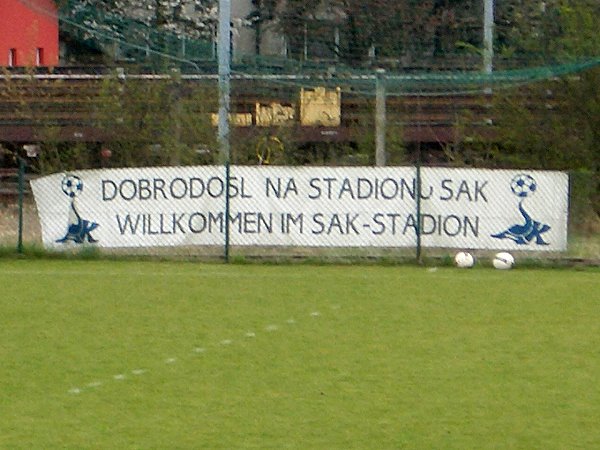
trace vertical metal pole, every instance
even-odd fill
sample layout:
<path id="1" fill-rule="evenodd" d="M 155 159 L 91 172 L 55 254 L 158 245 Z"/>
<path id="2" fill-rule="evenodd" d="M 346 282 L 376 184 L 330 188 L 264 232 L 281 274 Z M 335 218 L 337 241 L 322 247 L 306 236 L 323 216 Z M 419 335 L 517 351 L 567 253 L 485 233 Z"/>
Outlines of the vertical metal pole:
<path id="1" fill-rule="evenodd" d="M 230 100 L 230 87 L 231 71 L 230 67 L 231 55 L 231 7 L 230 0 L 219 0 L 219 17 L 218 40 L 218 69 L 219 91 L 218 142 L 219 140 L 220 154 L 221 162 L 225 163 L 230 160 L 230 144 L 229 139 L 230 131 L 229 122 Z"/>
<path id="2" fill-rule="evenodd" d="M 305 21 L 304 28 L 304 34 L 303 39 L 304 37 L 303 50 L 303 61 L 307 61 L 308 59 L 308 29 L 307 24 Z"/>
<path id="3" fill-rule="evenodd" d="M 23 209 L 24 187 L 24 181 L 25 163 L 23 159 L 19 157 L 18 182 L 18 235 L 17 252 L 21 255 L 23 252 Z"/>
<path id="4" fill-rule="evenodd" d="M 224 258 L 226 263 L 229 263 L 230 257 L 230 164 L 228 160 L 225 163 L 225 217 L 224 221 L 225 225 L 225 241 Z"/>
<path id="5" fill-rule="evenodd" d="M 418 156 L 416 167 L 416 184 L 415 188 L 416 204 L 416 225 L 415 229 L 416 233 L 416 260 L 417 264 L 422 264 L 422 254 L 421 231 L 421 191 L 422 193 L 421 184 L 422 181 L 421 176 L 421 149 L 419 143 Z"/>
<path id="6" fill-rule="evenodd" d="M 385 82 L 384 77 L 385 73 L 385 69 L 377 69 L 376 82 L 376 106 L 375 129 L 376 133 L 375 166 L 386 166 L 386 100 Z"/>
<path id="7" fill-rule="evenodd" d="M 337 25 L 334 29 L 334 47 L 335 51 L 334 58 L 337 62 L 339 60 L 340 50 L 340 31 L 338 26 Z"/>
<path id="8" fill-rule="evenodd" d="M 416 260 L 417 264 L 422 264 L 422 228 L 421 226 L 422 222 L 421 218 L 422 214 L 422 175 L 421 171 L 422 161 L 422 156 L 421 139 L 419 138 L 417 150 L 416 173 L 415 187 L 416 205 L 416 225 L 415 229 L 416 235 Z M 421 99 L 421 93 L 419 92 L 417 99 L 417 109 L 418 115 L 421 115 L 422 110 Z M 419 132 L 419 136 L 421 136 L 420 121 L 418 126 Z"/>
<path id="9" fill-rule="evenodd" d="M 491 74 L 493 70 L 493 62 L 494 52 L 493 45 L 494 23 L 494 0 L 484 0 L 484 45 L 483 60 L 484 72 L 487 74 Z"/>

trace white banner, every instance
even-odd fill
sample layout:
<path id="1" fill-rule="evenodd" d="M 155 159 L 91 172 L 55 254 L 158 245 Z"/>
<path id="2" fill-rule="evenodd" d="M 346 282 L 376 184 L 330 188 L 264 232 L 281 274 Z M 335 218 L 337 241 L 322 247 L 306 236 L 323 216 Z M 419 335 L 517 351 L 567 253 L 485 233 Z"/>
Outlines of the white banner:
<path id="1" fill-rule="evenodd" d="M 422 169 L 422 243 L 424 247 L 474 248 L 488 249 L 564 251 L 567 247 L 568 193 L 568 174 L 560 172 L 433 168 Z"/>
<path id="2" fill-rule="evenodd" d="M 417 201 L 417 173 L 414 167 L 273 167 L 231 166 L 229 184 L 223 166 L 180 167 L 89 170 L 41 177 L 31 183 L 40 216 L 44 246 L 57 249 L 92 243 L 100 247 L 152 247 L 157 246 L 224 245 L 226 222 L 229 226 L 231 244 L 245 246 L 413 247 L 417 244 L 418 215 L 420 211 L 421 241 L 423 246 L 471 249 L 546 250 L 559 251 L 567 248 L 568 176 L 561 172 L 521 171 L 500 171 L 469 169 L 425 168 L 421 169 L 421 198 Z M 227 189 L 229 193 L 229 221 L 225 220 Z"/>

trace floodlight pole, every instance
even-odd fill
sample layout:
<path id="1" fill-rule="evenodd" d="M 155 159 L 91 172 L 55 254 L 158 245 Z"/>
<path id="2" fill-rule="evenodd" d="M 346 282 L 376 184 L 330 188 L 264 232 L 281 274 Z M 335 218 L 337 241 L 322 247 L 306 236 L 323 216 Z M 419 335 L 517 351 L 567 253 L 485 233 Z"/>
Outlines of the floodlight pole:
<path id="1" fill-rule="evenodd" d="M 485 74 L 492 74 L 493 68 L 493 62 L 494 52 L 493 45 L 494 23 L 494 0 L 484 0 L 484 35 L 483 68 Z"/>
<path id="2" fill-rule="evenodd" d="M 229 121 L 230 101 L 230 87 L 231 71 L 230 67 L 231 55 L 231 5 L 230 0 L 219 0 L 219 20 L 217 50 L 218 56 L 218 76 L 219 98 L 218 131 L 218 135 L 220 158 L 226 169 L 225 180 L 226 191 L 225 196 L 225 261 L 229 263 L 229 255 L 230 245 L 229 238 L 230 224 L 229 220 L 230 214 L 230 194 L 229 190 L 230 180 L 230 125 Z"/>
<path id="3" fill-rule="evenodd" d="M 225 163 L 230 161 L 230 143 L 229 139 L 230 131 L 229 121 L 230 103 L 230 88 L 231 70 L 230 66 L 231 56 L 231 4 L 230 0 L 219 0 L 219 19 L 217 48 L 218 58 L 218 76 L 219 98 L 218 131 L 218 138 L 221 162 Z"/>

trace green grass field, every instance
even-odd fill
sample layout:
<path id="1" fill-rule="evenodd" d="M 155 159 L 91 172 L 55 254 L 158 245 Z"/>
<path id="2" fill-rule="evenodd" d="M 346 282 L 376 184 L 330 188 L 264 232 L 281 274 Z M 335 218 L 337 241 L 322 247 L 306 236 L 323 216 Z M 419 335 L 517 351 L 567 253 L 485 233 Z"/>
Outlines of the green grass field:
<path id="1" fill-rule="evenodd" d="M 0 260 L 0 448 L 46 449 L 61 448 L 188 448 L 335 449 L 434 448 L 587 449 L 600 448 L 600 270 L 511 270 L 357 266 L 312 266 L 218 265 L 158 262 Z"/>

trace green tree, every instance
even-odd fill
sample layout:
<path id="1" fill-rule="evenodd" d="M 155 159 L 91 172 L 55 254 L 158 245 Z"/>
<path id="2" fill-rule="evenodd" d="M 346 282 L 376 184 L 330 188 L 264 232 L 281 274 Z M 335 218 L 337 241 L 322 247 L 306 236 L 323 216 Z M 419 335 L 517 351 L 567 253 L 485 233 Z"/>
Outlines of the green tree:
<path id="1" fill-rule="evenodd" d="M 186 59 L 186 55 L 182 54 L 185 47 L 195 49 L 195 59 L 212 57 L 211 43 L 216 28 L 218 5 L 217 0 L 62 0 L 60 3 L 62 20 L 61 31 L 64 35 L 70 35 L 75 41 L 96 49 L 107 55 L 114 56 L 118 53 L 128 58 L 143 59 L 149 56 L 156 61 L 162 61 L 163 65 L 170 59 L 181 62 Z"/>
<path id="2" fill-rule="evenodd" d="M 109 164 L 121 167 L 161 165 L 181 165 L 213 162 L 213 156 L 209 149 L 216 149 L 215 131 L 210 122 L 210 113 L 216 109 L 215 85 L 196 83 L 184 83 L 175 72 L 171 77 L 159 80 L 124 80 L 116 76 L 105 80 L 97 104 L 95 116 L 97 126 L 113 138 L 106 144 L 112 152 Z"/>
<path id="3" fill-rule="evenodd" d="M 580 73 L 527 86 L 501 96 L 496 106 L 496 116 L 499 121 L 503 151 L 496 156 L 500 164 L 536 168 L 568 170 L 575 171 L 588 179 L 588 200 L 600 215 L 600 89 L 600 68 L 598 64 Z M 531 55 L 533 62 L 560 63 L 588 60 L 592 66 L 594 61 L 600 61 L 600 31 L 597 25 L 597 19 L 600 15 L 600 3 L 589 0 L 551 0 L 546 3 L 545 9 L 537 12 L 529 33 L 525 32 L 526 15 L 514 11 L 515 26 L 507 36 L 507 43 L 513 46 L 514 54 L 522 56 Z"/>
<path id="4" fill-rule="evenodd" d="M 456 43 L 460 41 L 478 45 L 481 41 L 481 8 L 475 7 L 480 3 L 475 0 L 337 0 L 286 0 L 254 1 L 257 9 L 255 16 L 260 18 L 260 23 L 271 19 L 277 24 L 278 28 L 288 39 L 292 56 L 301 60 L 306 40 L 320 42 L 322 48 L 328 48 L 330 54 L 335 54 L 343 62 L 354 65 L 372 62 L 374 58 L 392 58 L 411 64 L 442 55 L 457 53 Z M 339 45 L 334 41 L 332 28 L 337 28 L 340 36 Z"/>

